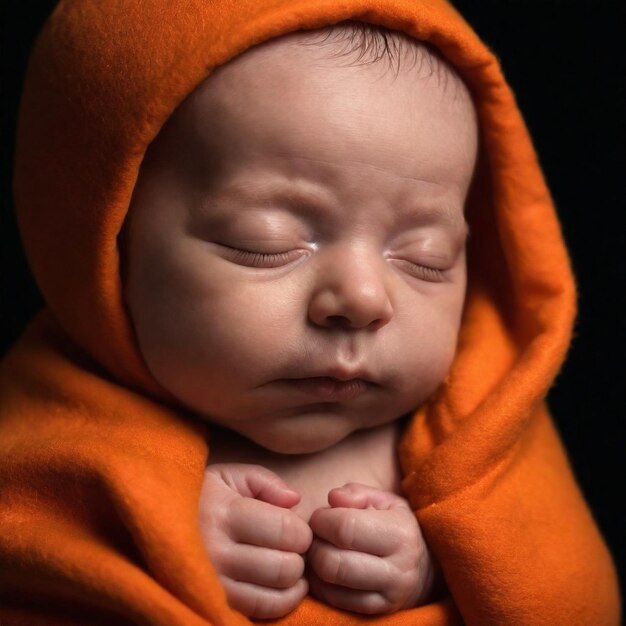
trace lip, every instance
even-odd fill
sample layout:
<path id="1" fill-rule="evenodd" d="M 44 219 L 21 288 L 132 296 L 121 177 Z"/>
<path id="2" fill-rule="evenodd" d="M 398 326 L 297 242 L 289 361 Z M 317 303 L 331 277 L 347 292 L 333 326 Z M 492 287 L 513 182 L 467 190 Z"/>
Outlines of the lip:
<path id="1" fill-rule="evenodd" d="M 362 394 L 372 387 L 373 383 L 361 378 L 356 378 L 342 379 L 332 376 L 315 376 L 311 377 L 279 379 L 277 382 L 294 390 L 315 398 L 319 400 L 342 402 L 350 400 Z"/>

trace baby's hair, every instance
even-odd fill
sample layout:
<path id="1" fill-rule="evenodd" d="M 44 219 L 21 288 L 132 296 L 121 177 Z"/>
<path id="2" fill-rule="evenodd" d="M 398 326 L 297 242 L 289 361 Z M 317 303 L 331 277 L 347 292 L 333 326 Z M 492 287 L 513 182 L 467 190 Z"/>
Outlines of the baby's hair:
<path id="1" fill-rule="evenodd" d="M 436 49 L 424 42 L 417 40 L 402 32 L 392 30 L 379 25 L 355 21 L 345 21 L 314 31 L 301 31 L 300 45 L 333 46 L 336 50 L 330 54 L 330 58 L 347 59 L 347 63 L 340 65 L 344 67 L 350 67 L 370 65 L 386 61 L 396 78 L 408 59 L 410 63 L 408 71 L 415 69 L 417 75 L 424 76 L 423 69 L 427 69 L 426 77 L 434 75 L 445 88 L 450 78 L 459 80 L 458 75 Z"/>

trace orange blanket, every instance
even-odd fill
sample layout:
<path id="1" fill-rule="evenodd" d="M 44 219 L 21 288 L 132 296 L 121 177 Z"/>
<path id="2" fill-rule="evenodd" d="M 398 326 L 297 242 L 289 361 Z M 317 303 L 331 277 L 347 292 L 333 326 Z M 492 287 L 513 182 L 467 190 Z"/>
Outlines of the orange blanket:
<path id="1" fill-rule="evenodd" d="M 3 626 L 64 624 L 239 625 L 251 622 L 230 609 L 202 544 L 197 522 L 199 492 L 209 452 L 210 430 L 182 413 L 151 378 L 140 357 L 122 301 L 116 243 L 145 149 L 173 110 L 216 67 L 258 42 L 298 29 L 310 29 L 348 19 L 380 24 L 432 43 L 456 68 L 473 93 L 481 127 L 481 156 L 467 211 L 472 233 L 469 251 L 469 288 L 458 350 L 451 374 L 436 397 L 415 414 L 398 449 L 404 475 L 403 488 L 447 581 L 448 595 L 433 603 L 372 620 L 385 625 L 618 625 L 619 601 L 612 561 L 577 487 L 543 401 L 568 346 L 575 309 L 575 289 L 556 216 L 525 127 L 495 59 L 456 12 L 442 0 L 145 0 L 62 0 L 38 39 L 28 71 L 19 120 L 15 182 L 18 217 L 31 265 L 48 304 L 3 362 L 0 374 L 0 622 Z M 309 598 L 277 624 L 338 625 L 370 623 L 372 619 L 339 611 Z"/>

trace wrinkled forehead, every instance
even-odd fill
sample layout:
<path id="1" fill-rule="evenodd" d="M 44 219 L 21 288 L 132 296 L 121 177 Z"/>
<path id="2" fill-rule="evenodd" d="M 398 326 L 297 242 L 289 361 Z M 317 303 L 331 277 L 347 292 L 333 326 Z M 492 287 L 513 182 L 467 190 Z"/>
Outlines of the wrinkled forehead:
<path id="1" fill-rule="evenodd" d="M 191 171 L 205 164 L 215 170 L 229 158 L 243 159 L 254 153 L 296 155 L 306 158 L 324 158 L 329 151 L 336 157 L 349 161 L 368 144 L 377 146 L 380 168 L 393 168 L 400 176 L 413 177 L 426 158 L 431 168 L 441 165 L 437 177 L 459 169 L 467 179 L 473 170 L 478 141 L 474 108 L 468 90 L 453 70 L 429 48 L 404 34 L 396 33 L 403 45 L 387 57 L 367 55 L 353 44 L 350 49 L 340 37 L 330 38 L 334 30 L 322 29 L 318 31 L 295 32 L 265 42 L 248 50 L 218 69 L 200 84 L 172 115 L 154 144 L 169 144 L 169 154 L 176 153 L 179 165 Z"/>

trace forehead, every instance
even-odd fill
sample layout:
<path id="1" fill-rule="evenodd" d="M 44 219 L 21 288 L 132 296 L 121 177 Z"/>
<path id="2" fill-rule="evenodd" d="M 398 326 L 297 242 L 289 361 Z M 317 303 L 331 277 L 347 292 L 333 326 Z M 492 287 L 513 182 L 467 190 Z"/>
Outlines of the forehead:
<path id="1" fill-rule="evenodd" d="M 471 177 L 477 144 L 475 115 L 468 91 L 456 76 L 442 76 L 441 72 L 425 72 L 410 64 L 396 74 L 383 64 L 365 65 L 345 65 L 315 45 L 303 45 L 303 34 L 293 33 L 254 47 L 217 70 L 174 113 L 171 126 L 178 140 L 195 147 L 193 158 L 216 164 L 262 157 L 285 158 L 305 169 L 323 163 L 360 166 L 364 176 L 370 170 L 387 171 L 400 178 L 411 180 L 456 179 L 462 184 Z"/>

